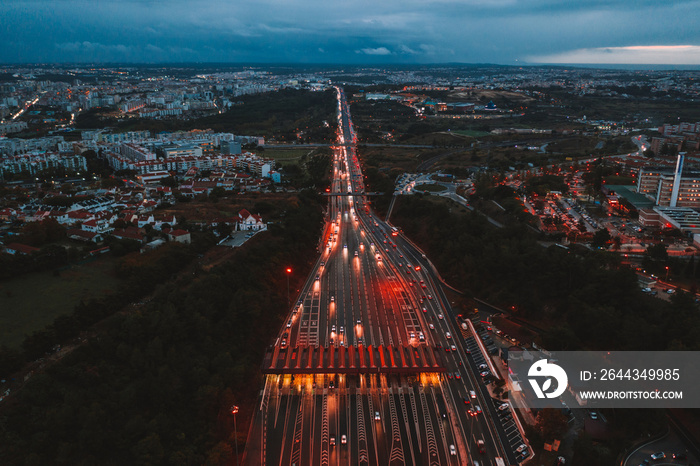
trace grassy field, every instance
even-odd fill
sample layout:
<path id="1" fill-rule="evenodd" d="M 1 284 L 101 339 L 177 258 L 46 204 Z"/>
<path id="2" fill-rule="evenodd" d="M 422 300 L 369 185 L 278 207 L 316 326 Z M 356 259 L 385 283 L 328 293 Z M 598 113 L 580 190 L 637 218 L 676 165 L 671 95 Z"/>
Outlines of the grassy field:
<path id="1" fill-rule="evenodd" d="M 278 165 L 284 165 L 288 163 L 299 163 L 302 156 L 307 154 L 310 155 L 314 153 L 316 149 L 303 148 L 297 149 L 271 149 L 267 148 L 258 154 L 262 157 L 274 159 Z"/>
<path id="2" fill-rule="evenodd" d="M 447 189 L 443 186 L 439 184 L 420 184 L 415 186 L 415 191 L 439 192 L 444 191 Z"/>
<path id="3" fill-rule="evenodd" d="M 478 137 L 482 137 L 490 135 L 490 133 L 485 131 L 471 130 L 455 130 L 451 132 L 453 132 L 463 136 L 474 137 L 474 138 Z"/>
<path id="4" fill-rule="evenodd" d="M 11 348 L 18 348 L 26 335 L 43 328 L 52 323 L 57 316 L 71 313 L 76 305 L 81 301 L 116 292 L 120 281 L 112 275 L 115 262 L 111 256 L 102 256 L 91 262 L 61 271 L 59 277 L 50 272 L 31 274 L 0 283 L 0 345 L 5 345 Z"/>

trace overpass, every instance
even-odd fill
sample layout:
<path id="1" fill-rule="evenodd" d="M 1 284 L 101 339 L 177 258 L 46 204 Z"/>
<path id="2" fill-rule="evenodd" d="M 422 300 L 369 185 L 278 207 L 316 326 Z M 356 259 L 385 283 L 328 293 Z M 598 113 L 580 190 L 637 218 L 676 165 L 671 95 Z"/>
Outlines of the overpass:
<path id="1" fill-rule="evenodd" d="M 382 195 L 385 193 L 381 192 L 324 192 L 323 195 L 328 196 L 377 196 Z"/>

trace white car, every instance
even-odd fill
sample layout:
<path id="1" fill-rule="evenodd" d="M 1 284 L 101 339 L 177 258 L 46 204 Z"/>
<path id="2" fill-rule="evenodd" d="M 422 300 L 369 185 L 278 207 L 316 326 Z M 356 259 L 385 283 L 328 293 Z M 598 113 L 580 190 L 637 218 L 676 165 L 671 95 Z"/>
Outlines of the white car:
<path id="1" fill-rule="evenodd" d="M 347 437 L 344 433 L 341 437 L 341 444 L 347 444 Z"/>
<path id="2" fill-rule="evenodd" d="M 375 413 L 374 417 L 375 421 L 377 421 L 381 420 L 380 415 L 381 414 L 377 411 L 375 411 Z"/>
<path id="3" fill-rule="evenodd" d="M 450 451 L 450 455 L 455 456 L 456 456 L 456 450 L 454 445 L 450 445 L 449 447 Z"/>

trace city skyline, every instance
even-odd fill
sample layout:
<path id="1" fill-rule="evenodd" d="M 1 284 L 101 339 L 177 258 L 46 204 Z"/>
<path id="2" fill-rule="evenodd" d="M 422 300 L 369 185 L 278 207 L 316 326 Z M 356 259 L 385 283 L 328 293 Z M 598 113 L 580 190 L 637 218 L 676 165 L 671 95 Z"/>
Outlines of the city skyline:
<path id="1" fill-rule="evenodd" d="M 90 3 L 78 0 L 20 2 L 11 0 L 0 5 L 0 14 L 6 25 L 0 32 L 0 40 L 7 45 L 0 52 L 0 63 L 114 63 L 156 63 L 173 62 L 379 64 L 492 63 L 508 65 L 571 64 L 700 66 L 700 20 L 696 13 L 699 0 L 664 2 L 584 1 L 571 5 L 545 0 L 526 2 L 516 0 L 400 2 L 369 3 L 365 1 L 337 4 L 314 1 L 291 3 L 274 0 L 247 5 L 221 2 L 174 2 L 138 1 Z"/>

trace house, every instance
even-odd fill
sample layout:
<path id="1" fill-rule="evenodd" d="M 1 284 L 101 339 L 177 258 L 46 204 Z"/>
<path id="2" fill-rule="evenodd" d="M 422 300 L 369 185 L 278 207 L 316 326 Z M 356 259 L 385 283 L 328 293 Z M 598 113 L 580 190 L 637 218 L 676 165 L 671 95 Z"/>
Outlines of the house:
<path id="1" fill-rule="evenodd" d="M 68 229 L 66 232 L 68 238 L 80 241 L 96 243 L 101 242 L 103 238 L 100 234 L 95 232 L 74 228 L 72 229 Z"/>
<path id="2" fill-rule="evenodd" d="M 185 244 L 191 244 L 191 236 L 189 232 L 185 230 L 179 229 L 164 229 L 163 231 L 167 236 L 169 241 L 173 241 Z"/>
<path id="3" fill-rule="evenodd" d="M 5 252 L 13 255 L 17 254 L 24 255 L 29 255 L 40 250 L 39 248 L 34 247 L 18 243 L 9 243 L 5 248 Z"/>
<path id="4" fill-rule="evenodd" d="M 16 216 L 18 212 L 13 209 L 9 208 L 5 208 L 5 209 L 0 210 L 0 220 L 9 220 Z"/>
<path id="5" fill-rule="evenodd" d="M 94 215 L 84 210 L 76 210 L 72 211 L 69 211 L 67 215 L 67 223 L 74 224 L 78 222 L 85 222 L 94 218 Z"/>
<path id="6" fill-rule="evenodd" d="M 145 242 L 145 238 L 140 232 L 138 228 L 132 226 L 124 229 L 116 229 L 110 234 L 114 237 L 120 239 L 125 239 L 137 241 L 143 244 Z"/>
<path id="7" fill-rule="evenodd" d="M 262 218 L 258 215 L 251 214 L 250 212 L 243 208 L 238 215 L 237 230 L 240 231 L 258 230 L 262 230 L 266 229 L 266 224 L 262 220 Z"/>
<path id="8" fill-rule="evenodd" d="M 157 230 L 162 230 L 164 225 L 168 225 L 171 227 L 176 226 L 177 222 L 175 215 L 169 214 L 165 214 L 154 217 L 153 228 Z"/>
<path id="9" fill-rule="evenodd" d="M 68 219 L 68 213 L 63 211 L 51 211 L 49 215 L 49 217 L 55 219 L 57 222 L 62 224 L 67 223 Z"/>

